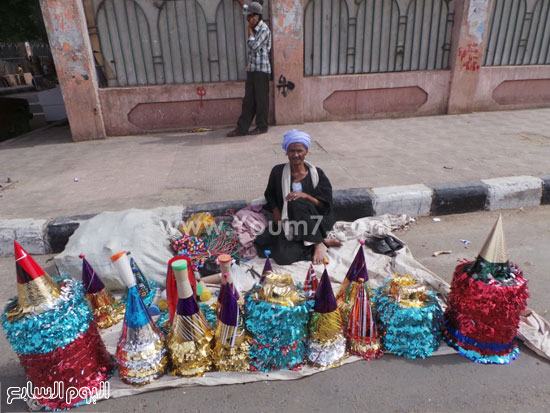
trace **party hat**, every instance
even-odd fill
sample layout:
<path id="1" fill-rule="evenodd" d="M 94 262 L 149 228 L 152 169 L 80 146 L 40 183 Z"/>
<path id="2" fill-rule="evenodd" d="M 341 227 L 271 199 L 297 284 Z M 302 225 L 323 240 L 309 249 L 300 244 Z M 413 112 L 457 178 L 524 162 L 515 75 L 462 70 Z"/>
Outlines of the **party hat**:
<path id="1" fill-rule="evenodd" d="M 319 281 L 316 275 L 314 268 L 312 264 L 310 264 L 304 283 L 303 288 L 303 290 L 308 298 L 314 296 L 316 291 L 318 287 Z"/>
<path id="2" fill-rule="evenodd" d="M 350 312 L 354 304 L 357 291 L 359 286 L 358 279 L 368 280 L 368 275 L 364 253 L 363 249 L 364 241 L 359 239 L 360 246 L 341 286 L 336 297 L 337 303 L 340 310 L 343 322 L 343 325 L 347 325 Z"/>
<path id="3" fill-rule="evenodd" d="M 179 260 L 172 264 L 176 280 L 179 298 L 176 314 L 167 341 L 167 345 L 172 363 L 173 374 L 183 376 L 201 376 L 204 372 L 209 370 L 212 364 L 211 357 L 210 342 L 213 337 L 212 331 L 201 310 L 189 282 L 187 270 L 188 266 L 186 260 Z"/>
<path id="4" fill-rule="evenodd" d="M 146 306 L 150 306 L 154 300 L 159 288 L 154 281 L 149 281 L 143 273 L 137 264 L 134 258 L 130 257 L 130 265 L 136 279 L 136 283 L 140 294 Z M 131 252 L 127 252 L 128 256 Z"/>
<path id="5" fill-rule="evenodd" d="M 445 317 L 444 340 L 463 356 L 477 363 L 488 364 L 508 364 L 518 357 L 519 349 L 516 342 L 521 312 L 525 310 L 529 295 L 526 281 L 521 270 L 514 264 L 509 262 L 501 216 L 499 216 L 474 263 L 464 261 L 456 267 L 451 285 Z"/>
<path id="6" fill-rule="evenodd" d="M 431 356 L 440 346 L 443 314 L 437 298 L 435 292 L 430 290 L 409 274 L 395 274 L 394 278 L 388 280 L 376 290 L 373 300 L 377 313 L 377 317 L 382 334 L 385 351 L 408 358 L 425 358 Z"/>
<path id="7" fill-rule="evenodd" d="M 44 389 L 35 395 L 34 401 L 41 406 L 56 410 L 69 408 L 85 401 L 87 395 L 97 394 L 102 385 L 111 375 L 114 368 L 114 361 L 107 351 L 94 323 L 92 312 L 84 296 L 81 284 L 71 278 L 63 279 L 58 287 L 18 243 L 15 243 L 16 265 L 19 292 L 24 294 L 11 300 L 2 315 L 2 323 L 7 339 L 18 356 L 26 375 L 33 387 Z M 66 398 L 65 392 L 55 390 L 69 387 L 75 391 L 72 398 Z"/>
<path id="8" fill-rule="evenodd" d="M 304 293 L 294 283 L 290 274 L 278 271 L 267 274 L 263 284 L 258 284 L 245 295 L 246 319 L 246 327 L 251 337 L 250 354 L 251 371 L 258 370 L 266 372 L 271 370 L 299 368 L 303 364 L 306 353 L 308 332 L 308 321 L 312 302 L 306 300 Z"/>
<path id="9" fill-rule="evenodd" d="M 104 329 L 116 324 L 123 320 L 125 309 L 124 303 L 115 300 L 97 274 L 86 259 L 84 253 L 79 256 L 83 259 L 82 277 L 82 281 L 87 300 L 94 313 L 94 319 L 100 329 Z"/>
<path id="10" fill-rule="evenodd" d="M 172 323 L 177 309 L 178 301 L 178 294 L 177 290 L 176 281 L 172 264 L 177 261 L 183 260 L 187 262 L 188 279 L 192 287 L 195 294 L 196 294 L 196 281 L 195 276 L 192 269 L 191 262 L 189 258 L 184 256 L 177 256 L 170 259 L 168 263 L 167 271 L 166 286 L 166 290 L 168 309 L 169 314 L 170 318 L 170 323 Z"/>
<path id="11" fill-rule="evenodd" d="M 248 338 L 244 330 L 242 317 L 238 302 L 237 296 L 233 292 L 231 284 L 227 283 L 223 295 L 220 289 L 218 316 L 215 333 L 215 344 L 213 352 L 214 363 L 218 371 L 245 371 L 249 370 L 249 347 Z M 222 277 L 230 280 L 230 275 L 226 272 Z"/>
<path id="12" fill-rule="evenodd" d="M 503 280 L 510 277 L 510 266 L 508 253 L 504 233 L 501 214 L 499 216 L 482 247 L 474 264 L 470 270 L 470 273 L 474 279 L 478 279 L 485 281 L 495 278 L 496 279 Z"/>
<path id="13" fill-rule="evenodd" d="M 22 247 L 17 241 L 14 241 L 14 250 L 17 279 L 18 297 L 17 306 L 14 312 L 20 315 L 37 312 L 45 311 L 54 307 L 58 301 L 60 294 L 60 290 L 56 283 L 51 278 Z"/>
<path id="14" fill-rule="evenodd" d="M 264 283 L 263 282 L 265 279 L 266 274 L 273 271 L 272 265 L 270 259 L 271 250 L 266 250 L 265 249 L 264 254 L 266 257 L 266 259 L 262 273 L 262 275 L 260 279 L 260 283 Z"/>
<path id="15" fill-rule="evenodd" d="M 139 293 L 127 253 L 123 251 L 111 256 L 111 260 L 117 269 L 124 283 L 128 287 L 126 309 L 123 328 L 117 347 L 116 358 L 118 363 L 121 380 L 129 384 L 138 385 L 144 385 L 160 377 L 164 374 L 167 362 L 167 355 L 164 346 L 164 337 L 152 320 L 150 315 Z"/>
<path id="16" fill-rule="evenodd" d="M 238 301 L 240 297 L 238 292 L 234 285 L 233 280 L 231 273 L 231 256 L 227 254 L 223 254 L 218 257 L 218 261 L 220 265 L 221 273 L 221 284 L 218 297 L 218 312 L 224 297 L 226 291 L 231 291 L 233 295 L 234 295 Z"/>
<path id="17" fill-rule="evenodd" d="M 368 360 L 381 357 L 383 354 L 380 343 L 375 319 L 372 310 L 368 291 L 365 285 L 365 280 L 361 277 L 357 282 L 358 286 L 353 305 L 346 328 L 346 332 L 350 354 L 358 356 Z"/>
<path id="18" fill-rule="evenodd" d="M 354 258 L 346 274 L 346 276 L 337 294 L 337 300 L 341 299 L 346 293 L 350 284 L 355 281 L 361 278 L 368 280 L 368 276 L 367 271 L 365 258 L 363 248 L 364 242 L 361 238 L 357 241 L 361 244 L 360 245 Z"/>
<path id="19" fill-rule="evenodd" d="M 331 367 L 339 364 L 345 355 L 346 347 L 346 343 L 343 332 L 342 320 L 331 285 L 329 277 L 326 266 L 315 294 L 315 301 L 309 327 L 310 339 L 307 357 L 312 364 L 322 367 Z"/>

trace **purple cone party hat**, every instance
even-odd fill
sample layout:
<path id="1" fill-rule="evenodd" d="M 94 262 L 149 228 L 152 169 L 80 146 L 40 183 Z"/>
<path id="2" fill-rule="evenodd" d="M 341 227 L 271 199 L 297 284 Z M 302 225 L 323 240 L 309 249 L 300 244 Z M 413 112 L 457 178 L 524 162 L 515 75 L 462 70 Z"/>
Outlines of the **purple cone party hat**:
<path id="1" fill-rule="evenodd" d="M 272 265 L 270 259 L 271 252 L 270 250 L 266 250 L 265 249 L 264 254 L 266 257 L 266 259 L 260 280 L 260 283 L 263 283 L 267 274 L 274 271 L 273 270 Z"/>
<path id="2" fill-rule="evenodd" d="M 359 239 L 360 246 L 341 286 L 336 296 L 337 304 L 342 316 L 343 324 L 347 325 L 351 309 L 353 306 L 355 301 L 355 297 L 359 286 L 358 279 L 368 280 L 368 275 L 364 253 L 363 246 L 365 241 Z"/>
<path id="3" fill-rule="evenodd" d="M 315 270 L 312 264 L 310 264 L 304 283 L 303 288 L 302 288 L 307 298 L 309 299 L 314 297 L 318 287 L 319 281 L 316 275 Z"/>
<path id="4" fill-rule="evenodd" d="M 144 385 L 162 376 L 165 372 L 167 361 L 167 355 L 164 346 L 164 337 L 153 321 L 140 295 L 132 269 L 126 252 L 123 251 L 113 255 L 111 259 L 128 289 L 127 296 L 126 310 L 122 332 L 117 345 L 116 357 L 119 368 L 119 374 L 122 381 L 134 385 Z"/>
<path id="5" fill-rule="evenodd" d="M 104 329 L 116 324 L 123 320 L 125 311 L 125 307 L 124 303 L 114 299 L 97 274 L 86 259 L 84 253 L 79 256 L 83 260 L 82 277 L 82 281 L 87 300 L 93 311 L 95 321 L 100 329 Z"/>
<path id="6" fill-rule="evenodd" d="M 343 332 L 342 320 L 331 285 L 329 276 L 326 267 L 324 271 L 315 295 L 315 302 L 309 325 L 309 342 L 307 356 L 310 363 L 316 366 L 323 367 L 332 367 L 338 365 L 342 360 L 346 353 L 346 341 Z"/>
<path id="7" fill-rule="evenodd" d="M 521 311 L 525 310 L 529 295 L 526 281 L 521 270 L 515 265 L 509 262 L 501 216 L 499 216 L 480 252 L 475 262 L 463 262 L 456 267 L 451 285 L 445 317 L 444 340 L 463 356 L 477 363 L 488 364 L 510 364 L 519 354 L 519 349 L 515 341 L 518 331 Z"/>
<path id="8" fill-rule="evenodd" d="M 92 312 L 84 296 L 79 282 L 71 279 L 62 280 L 59 286 L 51 278 L 17 242 L 14 242 L 18 288 L 19 295 L 8 303 L 2 317 L 2 324 L 8 340 L 17 354 L 28 378 L 34 387 L 44 389 L 40 396 L 35 400 L 40 406 L 55 410 L 69 408 L 86 402 L 87 397 L 106 397 L 98 394 L 114 370 L 114 361 L 107 351 L 94 323 Z M 65 393 L 56 390 L 69 387 L 76 390 L 76 396 L 68 399 Z"/>
<path id="9" fill-rule="evenodd" d="M 383 355 L 377 329 L 376 322 L 371 305 L 367 286 L 364 279 L 360 278 L 357 282 L 358 286 L 356 292 L 353 306 L 349 315 L 349 320 L 346 326 L 346 334 L 348 341 L 348 346 L 350 354 L 358 356 L 368 360 L 379 358 Z"/>
<path id="10" fill-rule="evenodd" d="M 219 371 L 249 371 L 249 340 L 244 329 L 241 311 L 238 301 L 238 294 L 233 293 L 233 288 L 231 284 L 226 284 L 225 292 L 222 295 L 222 290 L 220 290 L 217 321 L 215 333 L 215 343 L 213 351 L 214 364 Z M 226 273 L 221 276 L 229 279 L 230 275 Z"/>
<path id="11" fill-rule="evenodd" d="M 154 281 L 148 280 L 139 267 L 134 259 L 135 258 L 130 257 L 130 265 L 136 279 L 136 284 L 138 288 L 140 294 L 146 306 L 149 307 L 152 303 L 157 293 L 160 289 Z M 127 255 L 130 255 L 130 252 L 127 252 Z"/>
<path id="12" fill-rule="evenodd" d="M 238 301 L 240 297 L 239 294 L 233 282 L 231 274 L 231 263 L 232 257 L 228 254 L 223 254 L 218 257 L 218 261 L 220 265 L 221 273 L 221 284 L 218 297 L 218 312 L 223 301 L 223 297 L 227 291 L 231 291 L 235 296 Z"/>
<path id="13" fill-rule="evenodd" d="M 178 303 L 176 312 L 167 341 L 167 345 L 174 375 L 187 376 L 200 376 L 211 368 L 212 362 L 210 345 L 213 335 L 210 325 L 206 320 L 193 293 L 193 290 L 189 281 L 187 264 L 187 260 L 180 260 L 172 263 L 175 276 L 178 294 Z"/>

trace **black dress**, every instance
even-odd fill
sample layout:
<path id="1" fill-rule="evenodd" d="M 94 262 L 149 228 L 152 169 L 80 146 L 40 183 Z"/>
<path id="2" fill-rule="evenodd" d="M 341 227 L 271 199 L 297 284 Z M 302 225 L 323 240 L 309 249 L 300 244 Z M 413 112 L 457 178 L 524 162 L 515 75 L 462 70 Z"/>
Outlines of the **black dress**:
<path id="1" fill-rule="evenodd" d="M 332 211 L 332 187 L 328 178 L 320 168 L 316 168 L 319 176 L 319 181 L 317 187 L 313 187 L 311 176 L 309 172 L 300 182 L 302 186 L 302 192 L 306 193 L 321 201 L 322 205 L 318 207 L 302 198 L 289 202 L 287 207 L 289 220 L 295 229 L 293 240 L 287 240 L 281 227 L 271 219 L 265 231 L 256 238 L 255 246 L 259 256 L 264 257 L 264 250 L 271 250 L 271 256 L 279 265 L 287 265 L 302 260 L 312 260 L 314 245 L 304 246 L 304 241 L 315 243 L 323 242 L 327 234 L 332 228 L 335 222 Z M 263 209 L 270 213 L 277 207 L 281 212 L 283 207 L 282 176 L 285 164 L 273 166 L 264 195 L 267 202 Z"/>

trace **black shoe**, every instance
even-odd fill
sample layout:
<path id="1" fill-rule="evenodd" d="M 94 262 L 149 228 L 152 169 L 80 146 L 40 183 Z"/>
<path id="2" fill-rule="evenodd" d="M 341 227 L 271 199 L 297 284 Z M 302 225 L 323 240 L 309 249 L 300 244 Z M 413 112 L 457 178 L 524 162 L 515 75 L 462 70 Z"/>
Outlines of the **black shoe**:
<path id="1" fill-rule="evenodd" d="M 237 129 L 234 130 L 226 134 L 227 137 L 231 137 L 244 136 L 248 134 L 244 133 L 243 133 Z"/>
<path id="2" fill-rule="evenodd" d="M 386 238 L 381 238 L 371 237 L 366 240 L 366 245 L 376 253 L 381 254 L 392 256 L 396 255 L 395 254 L 394 252 L 386 242 Z"/>
<path id="3" fill-rule="evenodd" d="M 249 132 L 248 134 L 251 135 L 257 135 L 267 133 L 268 130 L 267 129 L 263 129 L 255 128 L 255 129 Z"/>
<path id="4" fill-rule="evenodd" d="M 390 236 L 389 236 L 385 238 L 385 240 L 387 244 L 393 251 L 397 251 L 403 248 L 403 244 L 398 241 L 392 237 Z"/>

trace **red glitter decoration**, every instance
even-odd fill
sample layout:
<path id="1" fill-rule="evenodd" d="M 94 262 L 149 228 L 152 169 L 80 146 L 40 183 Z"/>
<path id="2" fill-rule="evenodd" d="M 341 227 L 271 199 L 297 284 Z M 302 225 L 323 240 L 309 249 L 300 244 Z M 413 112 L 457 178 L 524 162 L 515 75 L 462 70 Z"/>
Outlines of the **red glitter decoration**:
<path id="1" fill-rule="evenodd" d="M 487 283 L 473 279 L 466 271 L 473 263 L 465 262 L 456 267 L 448 299 L 449 304 L 445 314 L 446 319 L 450 326 L 463 335 L 480 343 L 497 343 L 510 344 L 516 336 L 520 318 L 520 314 L 526 307 L 526 302 L 529 295 L 525 278 L 517 266 L 511 264 L 512 271 L 515 275 L 515 284 L 505 285 L 500 282 Z M 507 354 L 509 350 L 501 351 L 481 350 L 473 346 L 458 342 L 461 347 L 486 355 Z M 448 337 L 450 332 L 445 332 Z"/>
<path id="2" fill-rule="evenodd" d="M 92 322 L 88 331 L 64 348 L 60 348 L 45 354 L 19 355 L 20 362 L 24 369 L 27 376 L 31 381 L 34 387 L 41 387 L 54 390 L 54 382 L 62 382 L 65 391 L 72 386 L 77 389 L 86 388 L 92 393 L 97 392 L 101 382 L 107 381 L 116 367 L 112 356 L 108 353 L 98 332 L 96 324 Z M 53 399 L 40 398 L 36 401 L 42 405 L 54 409 L 64 409 L 69 408 L 86 399 L 75 395 L 68 404 L 64 393 L 57 398 Z"/>

